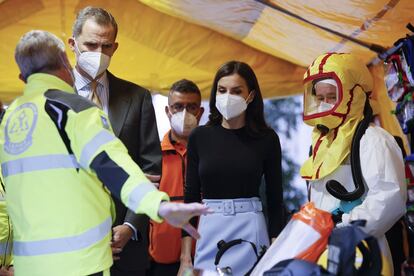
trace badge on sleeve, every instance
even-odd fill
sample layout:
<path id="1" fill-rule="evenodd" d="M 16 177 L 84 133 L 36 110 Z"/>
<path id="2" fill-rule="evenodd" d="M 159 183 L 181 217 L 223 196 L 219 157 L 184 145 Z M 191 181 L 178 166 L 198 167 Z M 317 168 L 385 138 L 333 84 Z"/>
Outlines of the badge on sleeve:
<path id="1" fill-rule="evenodd" d="M 28 149 L 32 144 L 32 135 L 35 128 L 38 116 L 37 108 L 35 104 L 29 102 L 21 105 L 16 108 L 10 115 L 7 120 L 5 128 L 5 141 L 4 148 L 5 152 L 13 155 L 17 155 L 22 153 Z"/>

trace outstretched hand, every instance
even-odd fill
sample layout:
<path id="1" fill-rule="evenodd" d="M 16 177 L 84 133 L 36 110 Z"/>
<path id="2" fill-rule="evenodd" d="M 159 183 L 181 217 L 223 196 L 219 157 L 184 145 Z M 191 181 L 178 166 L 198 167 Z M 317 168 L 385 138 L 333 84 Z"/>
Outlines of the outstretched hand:
<path id="1" fill-rule="evenodd" d="M 192 236 L 193 238 L 198 239 L 200 236 L 196 229 L 188 222 L 192 217 L 210 213 L 213 211 L 206 206 L 199 203 L 194 203 L 186 204 L 182 203 L 162 202 L 159 207 L 158 214 L 163 218 L 171 225 L 175 227 L 182 228 Z"/>

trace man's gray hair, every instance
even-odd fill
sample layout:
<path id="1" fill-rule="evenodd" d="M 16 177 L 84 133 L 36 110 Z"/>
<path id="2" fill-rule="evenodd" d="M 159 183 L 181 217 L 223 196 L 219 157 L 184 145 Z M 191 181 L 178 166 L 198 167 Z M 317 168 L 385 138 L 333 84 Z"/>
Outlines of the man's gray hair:
<path id="1" fill-rule="evenodd" d="M 73 37 L 76 38 L 82 33 L 82 29 L 87 19 L 92 19 L 99 25 L 104 26 L 111 25 L 114 30 L 114 40 L 117 35 L 118 27 L 115 19 L 111 13 L 102 8 L 88 6 L 78 12 L 77 16 L 72 29 Z"/>
<path id="2" fill-rule="evenodd" d="M 56 36 L 49 32 L 41 30 L 32 30 L 22 36 L 15 49 L 15 59 L 24 80 L 25 80 L 32 74 L 42 72 L 48 72 L 60 69 L 64 64 L 63 56 L 65 53 L 65 44 Z"/>

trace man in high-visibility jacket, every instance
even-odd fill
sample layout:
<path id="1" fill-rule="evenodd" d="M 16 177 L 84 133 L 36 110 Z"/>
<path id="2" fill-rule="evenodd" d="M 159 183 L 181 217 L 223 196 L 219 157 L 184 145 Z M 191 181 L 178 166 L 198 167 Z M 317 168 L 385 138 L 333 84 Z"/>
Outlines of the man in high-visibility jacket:
<path id="1" fill-rule="evenodd" d="M 125 147 L 114 135 L 107 116 L 90 101 L 75 94 L 72 87 L 73 83 L 72 71 L 66 55 L 63 42 L 55 36 L 45 31 L 30 31 L 21 38 L 15 50 L 15 58 L 20 70 L 20 77 L 26 84 L 23 94 L 10 105 L 3 118 L 0 127 L 0 156 L 3 178 L 7 193 L 6 200 L 9 214 L 13 223 L 13 248 L 15 275 L 109 275 L 109 269 L 112 264 L 112 254 L 110 246 L 113 207 L 110 193 L 120 198 L 125 205 L 136 213 L 146 213 L 153 221 L 161 222 L 163 218 L 174 226 L 182 227 L 197 237 L 198 232 L 187 223 L 190 217 L 208 212 L 204 206 L 164 202 L 169 200 L 168 196 L 155 188 L 129 156 Z"/>

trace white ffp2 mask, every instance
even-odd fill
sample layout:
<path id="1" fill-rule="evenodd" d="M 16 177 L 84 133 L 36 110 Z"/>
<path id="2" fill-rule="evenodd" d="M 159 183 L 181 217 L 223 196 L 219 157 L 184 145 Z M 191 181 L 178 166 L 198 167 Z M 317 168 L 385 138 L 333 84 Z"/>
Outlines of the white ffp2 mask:
<path id="1" fill-rule="evenodd" d="M 75 48 L 78 54 L 77 57 L 77 63 L 80 68 L 84 71 L 93 79 L 94 79 L 108 68 L 110 63 L 110 57 L 107 55 L 100 52 L 88 52 L 90 51 L 80 52 L 75 39 Z"/>
<path id="2" fill-rule="evenodd" d="M 171 119 L 171 126 L 176 133 L 181 136 L 187 137 L 194 128 L 198 126 L 197 118 L 192 114 L 188 112 L 187 112 L 185 108 L 183 111 L 172 114 Z"/>
<path id="3" fill-rule="evenodd" d="M 247 105 L 246 101 L 243 97 L 235 95 L 233 95 L 229 93 L 224 93 L 226 94 L 220 94 L 216 96 L 216 107 L 218 110 L 226 120 L 232 119 L 232 118 L 236 117 L 241 114 L 247 109 Z"/>

